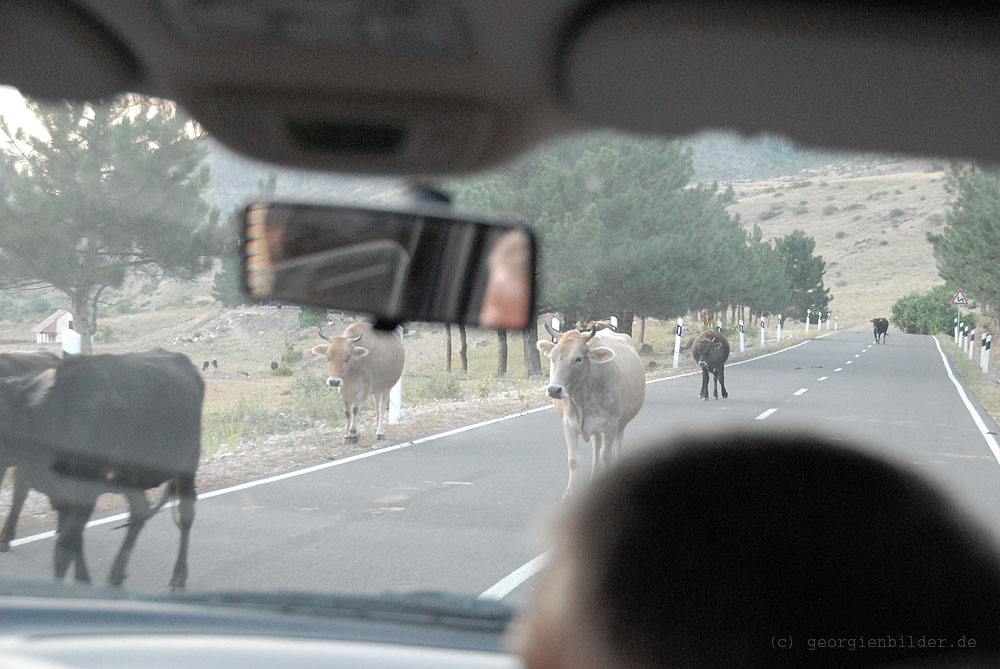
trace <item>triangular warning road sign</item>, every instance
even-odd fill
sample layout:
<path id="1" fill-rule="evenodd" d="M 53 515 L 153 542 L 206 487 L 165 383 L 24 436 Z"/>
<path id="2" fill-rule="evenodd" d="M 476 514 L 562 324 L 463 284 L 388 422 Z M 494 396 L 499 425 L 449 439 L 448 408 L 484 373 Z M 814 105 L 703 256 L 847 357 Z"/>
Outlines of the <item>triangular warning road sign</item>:
<path id="1" fill-rule="evenodd" d="M 952 304 L 959 305 L 967 305 L 968 301 L 965 296 L 963 290 L 958 290 L 951 302 Z"/>

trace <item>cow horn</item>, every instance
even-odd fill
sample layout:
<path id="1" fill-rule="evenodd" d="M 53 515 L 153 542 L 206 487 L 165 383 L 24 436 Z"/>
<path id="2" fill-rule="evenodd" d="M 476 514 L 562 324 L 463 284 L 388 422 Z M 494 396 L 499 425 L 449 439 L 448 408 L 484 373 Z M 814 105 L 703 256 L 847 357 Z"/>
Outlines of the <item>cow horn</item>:
<path id="1" fill-rule="evenodd" d="M 590 341 L 596 334 L 598 330 L 596 322 L 592 327 L 589 336 L 588 336 L 586 341 Z"/>
<path id="2" fill-rule="evenodd" d="M 545 323 L 544 326 L 549 335 L 556 338 L 559 333 L 554 329 L 547 323 Z"/>
<path id="3" fill-rule="evenodd" d="M 363 335 L 359 335 L 356 337 L 351 338 L 352 343 L 353 342 L 357 342 L 361 340 Z"/>
<path id="4" fill-rule="evenodd" d="M 319 335 L 323 340 L 328 341 L 329 337 L 324 335 L 321 330 L 320 326 L 317 325 L 317 330 L 318 328 Z"/>

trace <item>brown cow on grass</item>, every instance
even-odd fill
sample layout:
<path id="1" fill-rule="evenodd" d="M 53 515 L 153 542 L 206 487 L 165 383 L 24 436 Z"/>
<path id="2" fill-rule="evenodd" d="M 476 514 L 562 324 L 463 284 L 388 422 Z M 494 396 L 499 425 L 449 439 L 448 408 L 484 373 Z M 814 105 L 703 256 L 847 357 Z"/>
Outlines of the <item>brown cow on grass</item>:
<path id="1" fill-rule="evenodd" d="M 343 443 L 357 443 L 359 439 L 358 414 L 369 394 L 374 396 L 376 408 L 376 439 L 380 440 L 385 437 L 383 426 L 385 413 L 388 406 L 389 392 L 401 376 L 404 362 L 404 351 L 401 339 L 396 333 L 377 331 L 367 322 L 357 322 L 348 326 L 341 336 L 327 337 L 319 333 L 328 343 L 313 347 L 312 352 L 327 358 L 329 362 L 327 385 L 338 388 L 343 399 L 349 427 Z"/>
<path id="2" fill-rule="evenodd" d="M 569 481 L 563 499 L 572 496 L 574 473 L 578 463 L 580 436 L 588 443 L 593 439 L 593 476 L 601 465 L 608 468 L 619 456 L 625 427 L 638 413 L 644 401 L 645 379 L 643 366 L 630 336 L 592 327 L 590 333 L 581 333 L 574 329 L 560 334 L 546 324 L 546 329 L 557 342 L 537 341 L 537 349 L 550 358 L 550 377 L 547 392 L 561 418 L 569 459 Z"/>
<path id="3" fill-rule="evenodd" d="M 719 332 L 712 330 L 706 330 L 697 337 L 691 347 L 692 356 L 702 369 L 702 385 L 699 397 L 707 401 L 709 397 L 708 392 L 709 372 L 713 373 L 714 383 L 713 387 L 714 398 L 718 399 L 718 391 L 721 384 L 723 398 L 728 398 L 724 380 L 724 364 L 730 353 L 730 347 L 727 339 Z"/>

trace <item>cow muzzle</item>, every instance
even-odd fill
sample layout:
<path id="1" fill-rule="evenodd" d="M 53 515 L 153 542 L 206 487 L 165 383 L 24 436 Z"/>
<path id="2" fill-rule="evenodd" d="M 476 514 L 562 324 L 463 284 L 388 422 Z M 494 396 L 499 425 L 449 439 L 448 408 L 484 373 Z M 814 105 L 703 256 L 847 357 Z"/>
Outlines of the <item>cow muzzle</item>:
<path id="1" fill-rule="evenodd" d="M 547 389 L 547 393 L 551 398 L 556 399 L 562 399 L 566 397 L 566 392 L 564 386 L 560 385 L 550 385 Z"/>
<path id="2" fill-rule="evenodd" d="M 326 381 L 326 385 L 333 387 L 338 387 L 341 385 L 342 381 L 340 378 L 328 377 Z"/>

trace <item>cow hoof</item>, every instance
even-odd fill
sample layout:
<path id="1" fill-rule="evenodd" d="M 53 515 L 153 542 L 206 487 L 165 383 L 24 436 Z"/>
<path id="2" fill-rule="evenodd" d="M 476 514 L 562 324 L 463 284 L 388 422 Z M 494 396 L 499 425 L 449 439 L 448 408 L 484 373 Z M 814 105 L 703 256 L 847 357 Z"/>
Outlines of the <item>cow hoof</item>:
<path id="1" fill-rule="evenodd" d="M 348 434 L 350 435 L 345 436 L 343 443 L 348 444 L 353 444 L 359 442 L 359 435 L 357 434 L 352 435 Z"/>
<path id="2" fill-rule="evenodd" d="M 723 399 L 728 399 L 728 393 L 723 393 Z"/>
<path id="3" fill-rule="evenodd" d="M 380 441 L 385 439 L 385 435 L 383 434 L 376 434 L 376 440 Z"/>
<path id="4" fill-rule="evenodd" d="M 707 396 L 702 396 L 702 399 L 706 400 L 704 401 L 709 401 L 709 397 L 706 395 Z"/>

